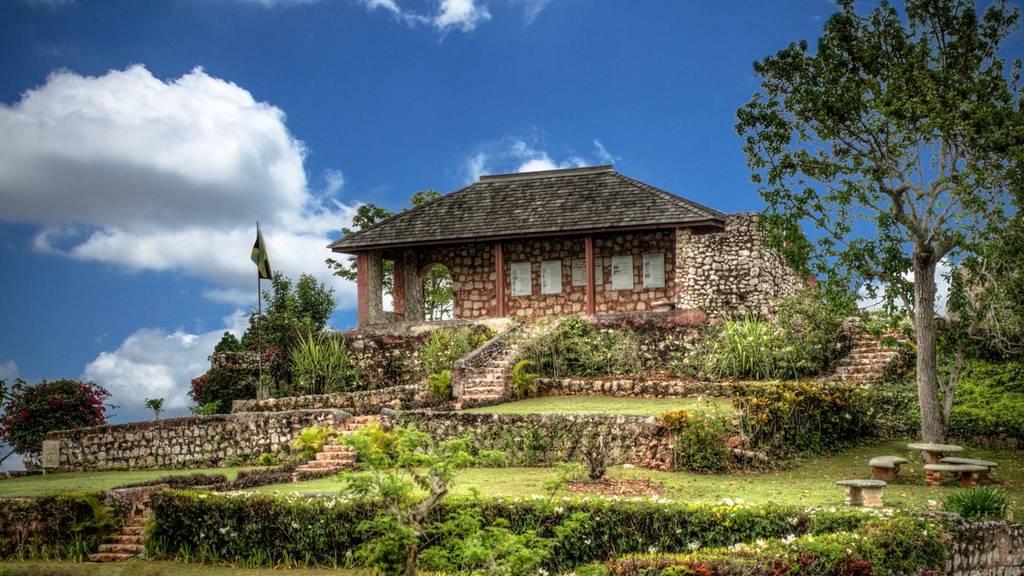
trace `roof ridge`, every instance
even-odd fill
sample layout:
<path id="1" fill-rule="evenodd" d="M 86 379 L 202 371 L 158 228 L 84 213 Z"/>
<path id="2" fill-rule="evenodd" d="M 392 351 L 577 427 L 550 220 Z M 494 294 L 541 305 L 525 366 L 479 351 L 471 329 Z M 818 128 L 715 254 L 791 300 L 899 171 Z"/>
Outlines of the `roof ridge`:
<path id="1" fill-rule="evenodd" d="M 610 172 L 614 171 L 612 164 L 545 170 L 540 171 L 520 172 L 489 175 L 480 175 L 478 182 L 484 182 L 506 181 L 563 176 Z"/>
<path id="2" fill-rule="evenodd" d="M 667 197 L 669 200 L 682 203 L 691 209 L 695 208 L 706 212 L 713 217 L 724 218 L 727 214 L 710 207 L 682 197 L 653 185 L 643 182 L 614 171 L 614 174 L 628 181 L 636 187 Z"/>

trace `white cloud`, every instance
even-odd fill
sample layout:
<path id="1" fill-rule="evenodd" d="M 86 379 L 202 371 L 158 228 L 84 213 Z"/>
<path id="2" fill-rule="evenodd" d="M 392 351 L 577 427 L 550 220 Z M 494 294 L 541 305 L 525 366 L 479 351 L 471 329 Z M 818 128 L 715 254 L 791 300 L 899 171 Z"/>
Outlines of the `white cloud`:
<path id="1" fill-rule="evenodd" d="M 497 143 L 488 143 L 482 146 L 480 150 L 470 155 L 464 159 L 461 169 L 467 183 L 475 182 L 483 174 L 489 174 L 513 172 L 529 172 L 580 167 L 608 163 L 619 158 L 610 154 L 598 139 L 593 140 L 596 160 L 588 156 L 573 154 L 566 155 L 557 161 L 543 146 L 542 137 L 535 135 L 529 137 L 504 139 Z"/>
<path id="2" fill-rule="evenodd" d="M 950 276 L 952 272 L 952 266 L 948 258 L 943 258 L 936 266 L 936 281 L 935 314 L 942 316 L 946 315 L 950 284 Z M 874 284 L 876 297 L 872 298 L 869 293 L 867 287 L 861 287 L 858 291 L 858 298 L 857 305 L 859 309 L 871 311 L 880 310 L 884 307 L 884 294 L 886 283 L 876 282 Z M 908 282 L 913 282 L 915 276 L 912 270 L 902 275 Z"/>
<path id="3" fill-rule="evenodd" d="M 18 377 L 19 373 L 18 367 L 14 359 L 3 362 L 0 362 L 0 380 L 12 380 Z"/>
<path id="4" fill-rule="evenodd" d="M 143 406 L 146 398 L 164 398 L 167 416 L 185 415 L 191 402 L 187 395 L 192 378 L 204 374 L 209 368 L 209 355 L 226 330 L 240 337 L 248 318 L 239 310 L 224 319 L 224 326 L 216 330 L 195 334 L 180 330 L 169 332 L 161 329 L 143 328 L 128 336 L 115 350 L 102 352 L 85 367 L 82 378 L 100 384 L 111 392 L 113 402 L 117 405 L 116 416 L 119 421 L 145 419 L 151 417 L 151 412 Z"/>
<path id="5" fill-rule="evenodd" d="M 187 272 L 212 282 L 208 295 L 242 304 L 241 294 L 249 293 L 248 303 L 255 303 L 254 268 L 249 258 L 256 220 L 261 220 L 273 267 L 293 277 L 303 272 L 312 273 L 336 289 L 341 307 L 354 305 L 354 286 L 331 275 L 323 263 L 330 238 L 351 220 L 353 208 L 334 200 L 322 200 L 310 192 L 304 169 L 305 146 L 286 129 L 284 112 L 270 104 L 256 101 L 247 90 L 197 69 L 169 82 L 155 78 L 145 67 L 139 65 L 93 78 L 64 71 L 51 75 L 43 86 L 26 92 L 18 103 L 0 106 L 0 201 L 4 204 L 0 219 L 38 223 L 41 227 L 33 242 L 37 250 L 83 260 L 112 264 L 131 271 L 144 270 Z M 324 172 L 324 192 L 329 196 L 339 191 L 345 181 L 340 170 Z"/>
<path id="6" fill-rule="evenodd" d="M 453 28 L 466 32 L 472 31 L 480 23 L 488 20 L 492 17 L 485 6 L 477 4 L 475 0 L 440 0 L 438 11 L 433 20 L 434 26 L 442 30 Z"/>

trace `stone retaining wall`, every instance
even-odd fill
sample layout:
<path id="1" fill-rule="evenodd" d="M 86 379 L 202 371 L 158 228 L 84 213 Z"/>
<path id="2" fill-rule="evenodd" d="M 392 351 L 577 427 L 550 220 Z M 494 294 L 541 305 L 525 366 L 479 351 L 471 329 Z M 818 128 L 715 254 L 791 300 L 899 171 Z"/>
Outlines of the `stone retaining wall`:
<path id="1" fill-rule="evenodd" d="M 564 378 L 559 380 L 541 379 L 541 388 L 551 395 L 596 396 L 607 396 L 645 398 L 662 398 L 702 396 L 724 397 L 730 395 L 730 385 L 726 383 L 705 382 L 686 380 L 645 380 L 594 378 Z"/>
<path id="2" fill-rule="evenodd" d="M 291 442 L 305 428 L 315 425 L 338 426 L 351 416 L 345 411 L 329 410 L 302 410 L 172 418 L 159 421 L 111 425 L 52 432 L 48 433 L 44 445 L 43 462 L 55 462 L 60 470 L 86 469 L 91 470 L 115 469 L 162 468 L 222 465 L 228 457 L 251 459 L 263 453 L 276 453 L 289 450 Z M 48 453 L 47 449 L 58 453 Z"/>
<path id="3" fill-rule="evenodd" d="M 468 437 L 476 450 L 497 450 L 505 453 L 511 465 L 529 466 L 546 465 L 567 461 L 582 461 L 581 449 L 589 436 L 604 432 L 610 445 L 609 465 L 629 464 L 650 468 L 667 469 L 672 462 L 669 436 L 654 416 L 555 414 L 481 414 L 458 412 L 411 411 L 401 413 L 397 416 L 399 424 L 412 425 L 440 440 Z"/>
<path id="4" fill-rule="evenodd" d="M 945 573 L 950 576 L 1019 576 L 1024 573 L 1024 526 L 1003 521 L 983 521 L 970 523 L 961 523 L 952 530 L 948 543 L 948 559 Z"/>
<path id="5" fill-rule="evenodd" d="M 433 398 L 426 389 L 418 385 L 403 385 L 373 390 L 342 393 L 275 398 L 263 400 L 235 400 L 232 404 L 232 413 L 272 412 L 298 410 L 341 409 L 353 415 L 377 415 L 382 408 L 409 409 L 422 408 L 436 405 L 441 403 Z"/>

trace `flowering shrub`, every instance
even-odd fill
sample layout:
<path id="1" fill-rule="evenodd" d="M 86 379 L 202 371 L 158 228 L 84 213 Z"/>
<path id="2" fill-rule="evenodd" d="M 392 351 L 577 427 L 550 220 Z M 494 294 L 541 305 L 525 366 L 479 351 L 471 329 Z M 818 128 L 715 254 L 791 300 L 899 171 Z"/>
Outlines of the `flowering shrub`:
<path id="1" fill-rule="evenodd" d="M 689 410 L 670 411 L 662 414 L 660 418 L 667 431 L 672 434 L 673 466 L 674 470 L 686 470 L 709 473 L 724 472 L 728 467 L 731 452 L 728 445 L 729 419 L 717 414 L 711 406 L 706 409 L 693 411 Z"/>
<path id="2" fill-rule="evenodd" d="M 871 435 L 872 431 L 872 412 L 865 391 L 857 385 L 844 383 L 812 381 L 782 381 L 778 382 L 746 382 L 733 384 L 733 401 L 740 415 L 744 433 L 754 446 L 776 457 L 805 452 L 818 453 L 837 448 Z"/>
<path id="3" fill-rule="evenodd" d="M 695 543 L 690 552 L 679 555 L 654 555 L 626 557 L 608 562 L 603 569 L 589 571 L 603 573 L 607 576 L 712 576 L 742 573 L 749 576 L 809 575 L 820 576 L 876 576 L 936 573 L 944 568 L 945 552 L 939 529 L 917 518 L 899 517 L 891 519 L 873 519 L 862 524 L 856 532 L 849 531 L 827 534 L 789 535 L 783 538 L 759 539 L 751 543 L 739 543 L 726 547 L 706 549 Z"/>
<path id="4" fill-rule="evenodd" d="M 781 506 L 699 505 L 643 499 L 554 499 L 539 496 L 527 499 L 497 499 L 445 498 L 430 516 L 424 529 L 431 534 L 443 533 L 442 524 L 471 509 L 481 526 L 502 526 L 512 534 L 545 539 L 546 570 L 565 571 L 589 562 L 609 560 L 630 553 L 677 553 L 689 551 L 694 544 L 702 548 L 716 548 L 764 539 L 854 531 L 885 516 L 850 510 L 806 510 Z M 220 495 L 170 491 L 153 496 L 154 528 L 149 543 L 151 552 L 164 556 L 189 556 L 202 560 L 264 565 L 298 563 L 328 565 L 356 565 L 353 555 L 368 535 L 357 526 L 376 517 L 380 505 L 372 501 L 355 501 L 342 498 L 308 498 L 300 496 Z M 424 550 L 423 554 L 436 560 L 437 556 Z"/>
<path id="5" fill-rule="evenodd" d="M 47 433 L 51 431 L 102 425 L 106 423 L 105 412 L 111 394 L 104 388 L 93 383 L 62 379 L 53 381 L 44 380 L 34 385 L 28 385 L 19 379 L 12 389 L 10 399 L 4 407 L 4 412 L 0 422 L 0 440 L 13 447 L 16 452 L 22 454 L 29 464 L 37 462 L 41 455 L 42 443 Z"/>

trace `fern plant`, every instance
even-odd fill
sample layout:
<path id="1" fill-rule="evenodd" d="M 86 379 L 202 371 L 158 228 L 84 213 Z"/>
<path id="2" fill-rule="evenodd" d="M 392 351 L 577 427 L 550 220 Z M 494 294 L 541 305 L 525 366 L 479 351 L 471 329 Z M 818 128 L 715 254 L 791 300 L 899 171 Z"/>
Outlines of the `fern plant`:
<path id="1" fill-rule="evenodd" d="M 292 447 L 304 460 L 309 460 L 315 457 L 318 452 L 322 451 L 327 442 L 336 436 L 337 432 L 330 428 L 316 426 L 312 426 L 305 429 L 293 440 Z"/>
<path id="2" fill-rule="evenodd" d="M 515 364 L 511 373 L 511 388 L 514 395 L 519 399 L 525 398 L 528 394 L 534 394 L 538 391 L 537 378 L 537 374 L 532 371 L 536 364 L 534 361 L 527 359 L 522 359 Z"/>
<path id="3" fill-rule="evenodd" d="M 452 397 L 452 385 L 453 375 L 451 370 L 441 370 L 430 375 L 427 379 L 427 383 L 432 395 L 438 399 L 448 399 Z"/>
<path id="4" fill-rule="evenodd" d="M 985 486 L 966 489 L 953 490 L 946 498 L 943 504 L 944 510 L 958 514 L 966 520 L 972 521 L 990 519 L 996 520 L 1005 518 L 1009 503 L 1008 496 L 1001 488 Z"/>

